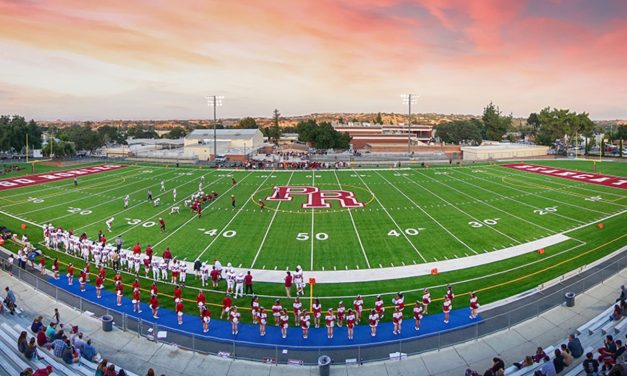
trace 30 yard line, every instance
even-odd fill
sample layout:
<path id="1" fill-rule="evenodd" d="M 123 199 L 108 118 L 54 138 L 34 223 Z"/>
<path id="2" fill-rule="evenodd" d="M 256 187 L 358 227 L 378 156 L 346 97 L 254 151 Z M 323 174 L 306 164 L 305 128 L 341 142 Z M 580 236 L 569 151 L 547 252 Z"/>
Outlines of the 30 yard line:
<path id="1" fill-rule="evenodd" d="M 399 232 L 407 241 L 414 250 L 421 258 L 426 264 L 428 262 L 421 253 L 410 240 L 405 233 L 383 205 L 378 198 L 370 188 L 365 182 L 361 176 L 359 172 L 353 169 L 354 174 L 356 174 L 364 185 L 365 187 L 370 193 L 385 212 L 396 227 L 399 231 Z M 473 249 L 467 246 L 471 250 L 476 253 Z M 381 176 L 377 170 L 375 172 Z M 389 185 L 389 181 L 384 178 L 388 183 Z"/>
<path id="2" fill-rule="evenodd" d="M 404 193 L 383 176 L 377 172 L 378 175 L 388 183 L 388 185 L 392 186 L 410 201 L 414 206 L 420 210 L 445 231 L 460 243 L 474 253 L 478 255 L 478 252 L 464 242 L 450 231 L 438 221 L 422 208 Z M 427 262 L 424 258 L 422 259 Z M 403 233 L 405 232 L 400 231 Z"/>
<path id="3" fill-rule="evenodd" d="M 279 201 L 279 202 L 276 209 L 273 214 L 270 222 L 263 237 L 258 249 L 252 262 L 250 268 L 253 268 L 260 253 L 265 243 L 267 237 L 271 228 L 273 223 L 276 216 L 279 211 L 282 201 Z M 286 185 L 289 185 L 294 174 L 294 172 L 292 172 L 290 176 Z"/>
<path id="4" fill-rule="evenodd" d="M 219 232 L 214 238 L 200 254 L 197 258 L 201 259 L 204 254 L 214 243 L 220 236 L 243 210 L 250 200 L 247 199 L 244 204 L 235 214 L 229 221 Z M 255 197 L 255 195 L 266 181 L 269 179 L 273 172 L 269 172 L 265 179 L 259 184 L 251 196 Z M 252 172 L 241 180 L 242 181 L 253 173 Z M 231 189 L 235 187 L 234 185 Z"/>
<path id="5" fill-rule="evenodd" d="M 355 223 L 354 219 L 352 215 L 351 208 L 347 208 L 354 230 L 356 235 L 362 252 L 364 256 L 366 263 L 369 269 L 371 267 L 366 253 L 360 236 Z M 337 173 L 334 172 L 337 181 L 340 188 L 340 190 L 342 190 L 342 186 L 339 180 Z"/>

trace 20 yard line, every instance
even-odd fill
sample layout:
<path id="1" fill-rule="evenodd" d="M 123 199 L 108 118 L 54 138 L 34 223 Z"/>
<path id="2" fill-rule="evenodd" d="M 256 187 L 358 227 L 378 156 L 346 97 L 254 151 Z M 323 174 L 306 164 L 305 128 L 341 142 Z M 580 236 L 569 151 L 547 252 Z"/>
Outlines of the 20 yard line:
<path id="1" fill-rule="evenodd" d="M 255 256 L 250 267 L 251 268 L 253 268 L 260 253 L 265 243 L 267 237 L 271 228 L 273 223 L 276 216 L 279 211 L 282 201 L 279 201 L 279 202 L 276 209 L 273 214 L 273 215 L 260 244 Z M 286 185 L 289 185 L 294 174 L 294 172 L 292 172 L 290 176 Z"/>
<path id="2" fill-rule="evenodd" d="M 246 200 L 244 204 L 229 221 L 220 231 L 201 253 L 197 258 L 201 259 L 205 252 L 213 245 L 216 240 L 220 238 L 220 236 L 237 217 L 243 210 L 250 200 Z M 251 196 L 254 197 L 255 195 L 266 181 L 272 176 L 273 172 L 272 170 L 266 177 L 259 185 L 256 189 Z M 253 173 L 252 172 L 241 180 L 242 181 Z"/>
<path id="3" fill-rule="evenodd" d="M 431 219 L 435 223 L 460 243 L 474 253 L 480 254 L 472 248 L 455 235 L 438 221 L 422 208 L 417 204 L 403 192 L 399 189 L 383 176 L 377 172 L 378 175 L 388 183 L 388 185 L 392 186 L 410 201 L 414 206 L 420 210 Z"/>
<path id="4" fill-rule="evenodd" d="M 371 268 L 368 258 L 358 231 L 353 217 L 352 214 L 351 208 L 347 208 L 354 230 L 356 235 L 361 249 L 365 259 L 368 268 Z M 337 181 L 340 188 L 340 190 L 342 190 L 342 186 L 339 180 L 337 173 L 334 172 Z"/>
<path id="5" fill-rule="evenodd" d="M 424 256 L 420 252 L 410 240 L 405 233 L 383 205 L 378 198 L 370 188 L 365 182 L 361 176 L 359 172 L 353 169 L 354 174 L 356 174 L 364 185 L 365 187 L 370 193 L 385 212 L 396 227 L 399 231 L 399 232 L 407 241 L 414 250 L 421 258 L 426 264 L 428 262 Z M 477 253 L 471 248 L 467 246 L 470 249 L 475 253 Z M 376 170 L 375 172 L 381 176 Z M 389 185 L 389 180 L 388 183 Z"/>

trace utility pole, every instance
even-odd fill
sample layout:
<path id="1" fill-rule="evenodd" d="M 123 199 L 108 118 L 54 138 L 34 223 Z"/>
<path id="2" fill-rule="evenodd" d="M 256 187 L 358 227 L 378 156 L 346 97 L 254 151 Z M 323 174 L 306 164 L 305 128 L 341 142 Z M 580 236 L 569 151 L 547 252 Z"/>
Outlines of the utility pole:
<path id="1" fill-rule="evenodd" d="M 206 97 L 207 101 L 209 107 L 213 107 L 213 146 L 214 162 L 217 157 L 217 134 L 216 130 L 217 118 L 217 107 L 222 105 L 222 100 L 225 98 L 222 96 L 211 95 Z"/>
<path id="2" fill-rule="evenodd" d="M 416 104 L 417 98 L 418 96 L 415 94 L 410 94 L 412 93 L 408 94 L 401 94 L 401 98 L 403 102 L 403 104 L 407 104 L 408 106 L 408 126 L 407 130 L 408 134 L 408 147 L 407 145 L 408 156 L 411 155 L 411 110 L 412 104 Z"/>

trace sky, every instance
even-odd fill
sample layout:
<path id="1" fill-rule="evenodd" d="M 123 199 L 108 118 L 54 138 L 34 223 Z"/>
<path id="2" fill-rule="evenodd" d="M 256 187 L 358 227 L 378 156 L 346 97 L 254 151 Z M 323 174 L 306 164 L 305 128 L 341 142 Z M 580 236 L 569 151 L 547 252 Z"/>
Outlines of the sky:
<path id="1" fill-rule="evenodd" d="M 276 107 L 284 116 L 328 112 L 407 112 L 400 95 L 407 92 L 419 95 L 414 112 L 477 114 L 492 100 L 505 113 L 525 117 L 547 106 L 588 112 L 593 119 L 627 119 L 627 0 L 228 0 L 131 0 L 0 0 L 0 114 L 16 114 L 41 120 L 168 119 L 195 119 L 213 117 L 204 97 L 211 95 L 225 96 L 217 117 L 270 116 Z"/>

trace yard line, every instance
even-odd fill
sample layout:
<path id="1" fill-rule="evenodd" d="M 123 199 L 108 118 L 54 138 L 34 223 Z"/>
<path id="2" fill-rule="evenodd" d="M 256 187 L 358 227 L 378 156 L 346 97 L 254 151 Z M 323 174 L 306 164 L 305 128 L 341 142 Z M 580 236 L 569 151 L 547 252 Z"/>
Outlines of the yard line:
<path id="1" fill-rule="evenodd" d="M 577 205 L 554 199 L 547 197 L 541 196 L 536 193 L 531 193 L 532 195 L 543 198 L 544 199 L 555 202 L 565 205 L 574 207 L 580 209 L 597 213 L 602 214 L 607 214 L 607 212 L 600 211 L 583 207 Z M 520 192 L 524 193 L 528 193 L 528 192 L 518 189 L 513 186 L 509 186 L 510 188 L 511 189 Z M 498 178 L 502 178 L 502 176 L 486 173 L 487 175 L 492 176 Z M 490 181 L 486 179 L 478 178 L 481 180 L 487 181 L 491 183 L 494 181 Z"/>
<path id="2" fill-rule="evenodd" d="M 311 222 L 311 232 L 310 237 L 311 241 L 310 250 L 310 270 L 313 271 L 314 269 L 314 210 L 312 207 L 311 212 L 312 216 L 311 217 L 312 221 Z M 315 175 L 316 171 L 314 169 L 312 172 L 312 186 L 316 187 L 315 186 Z"/>
<path id="3" fill-rule="evenodd" d="M 468 245 L 455 235 L 432 216 L 404 193 L 383 176 L 377 172 L 381 178 L 383 178 L 388 184 L 393 187 L 409 200 L 414 206 L 420 210 L 432 220 L 436 224 L 455 239 L 461 244 L 474 253 L 478 255 L 478 252 Z"/>
<path id="4" fill-rule="evenodd" d="M 505 195 L 499 193 L 490 189 L 485 188 L 474 184 L 462 179 L 454 178 L 464 183 L 483 190 L 489 193 L 497 195 L 509 200 L 517 202 L 523 205 L 531 208 L 535 210 L 538 209 L 543 209 L 524 202 Z M 551 213 L 554 215 L 572 221 L 580 223 L 585 223 L 585 222 L 557 213 Z M 461 174 L 468 175 L 467 173 L 461 172 Z M 530 195 L 532 194 L 527 192 L 525 195 Z"/>
<path id="5" fill-rule="evenodd" d="M 353 169 L 354 172 L 377 202 L 385 212 L 396 227 L 403 236 L 414 250 L 421 258 L 425 263 L 428 262 L 420 252 L 410 240 L 405 233 L 383 205 L 378 198 L 370 188 L 365 182 L 359 173 Z M 471 250 L 476 253 L 476 252 L 467 246 Z M 376 173 L 380 175 L 377 171 Z"/>
<path id="6" fill-rule="evenodd" d="M 448 188 L 460 193 L 469 198 L 475 201 L 483 204 L 501 212 L 508 216 L 515 218 L 533 226 L 535 226 L 549 232 L 549 233 L 553 234 L 558 233 L 541 225 L 525 219 L 490 204 L 486 201 L 472 196 L 452 186 L 446 185 Z M 467 182 L 461 179 L 448 175 L 449 177 L 453 179 L 472 186 L 478 188 L 483 189 L 483 188 Z M 443 183 L 418 171 L 418 173 L 440 184 L 444 185 Z M 500 196 L 508 198 L 508 197 L 499 194 Z M 491 193 L 496 193 L 487 190 L 485 190 Z M 511 200 L 518 202 L 517 200 Z"/>
<path id="7" fill-rule="evenodd" d="M 351 208 L 347 208 L 354 230 L 356 235 L 361 249 L 367 264 L 368 268 L 370 268 L 371 267 L 361 239 L 355 223 L 354 219 L 352 215 Z M 340 188 L 340 190 L 342 190 L 342 186 L 339 180 L 337 173 L 334 172 L 337 181 Z"/>
<path id="8" fill-rule="evenodd" d="M 125 209 L 115 213 L 110 216 L 106 216 L 106 217 L 99 220 L 83 226 L 76 229 L 76 230 L 88 227 L 97 223 L 101 223 L 104 219 L 109 218 L 112 216 L 116 216 L 129 210 L 140 205 L 145 205 L 144 200 L 138 203 Z M 198 178 L 190 180 L 184 183 L 174 187 L 178 188 L 196 181 L 196 180 L 200 180 L 200 176 Z M 167 208 L 163 210 L 152 216 L 147 218 L 150 219 L 156 217 L 160 214 L 168 210 L 167 205 L 163 205 Z M 141 222 L 136 225 L 131 225 L 131 228 L 127 229 L 118 235 L 121 235 L 140 225 Z M 185 201 L 185 197 L 183 199 L 176 202 L 172 205 L 183 203 Z M 154 196 L 157 197 L 167 194 L 167 191 Z M 221 178 L 212 182 L 210 185 L 212 185 L 223 178 Z M 200 175 L 203 176 L 208 176 L 213 174 L 213 172 L 209 172 L 211 173 L 206 175 Z"/>
<path id="9" fill-rule="evenodd" d="M 2 196 L 4 200 L 19 196 L 33 196 L 46 190 L 62 190 L 62 192 L 56 192 L 52 194 L 36 197 L 43 199 L 59 196 L 77 191 L 81 191 L 87 189 L 91 189 L 99 186 L 101 183 L 94 184 L 90 184 L 97 180 L 111 178 L 116 178 L 122 176 L 131 175 L 136 171 L 132 171 L 124 169 L 117 169 L 119 170 L 105 171 L 99 173 L 86 176 L 85 177 L 93 176 L 98 178 L 87 181 L 87 187 L 81 184 L 78 188 L 70 190 L 67 189 L 67 185 L 52 186 L 32 191 L 23 192 L 12 195 Z M 4 207 L 8 207 L 25 203 L 28 200 L 20 201 L 9 205 L 4 205 Z M 38 184 L 30 186 L 26 186 L 21 188 L 34 187 L 40 185 L 46 185 L 54 182 L 50 182 L 48 183 Z M 71 184 L 71 179 L 63 179 L 65 180 Z M 62 180 L 58 180 L 55 182 L 59 182 Z"/>
<path id="10" fill-rule="evenodd" d="M 243 208 L 247 205 L 250 200 L 247 199 L 244 204 L 229 221 L 219 232 L 214 238 L 201 253 L 197 258 L 200 259 L 203 255 L 213 244 L 228 227 L 243 210 Z M 255 195 L 266 181 L 269 179 L 273 172 L 272 170 L 258 186 L 251 196 L 254 197 Z M 242 179 L 242 181 L 252 174 L 252 171 L 247 176 Z M 232 186 L 229 190 L 235 187 L 236 186 Z"/>
<path id="11" fill-rule="evenodd" d="M 281 204 L 284 201 L 279 201 L 279 202 L 275 211 L 274 212 L 270 222 L 262 239 L 262 240 L 250 267 L 251 268 L 253 268 L 258 257 L 263 247 L 274 220 L 276 216 L 279 211 Z M 286 185 L 289 185 L 294 174 L 294 171 L 290 176 Z"/>
<path id="12" fill-rule="evenodd" d="M 48 206 L 42 208 L 24 212 L 21 214 L 28 214 L 44 210 L 48 210 L 55 207 L 65 205 L 73 202 L 80 201 L 85 199 L 84 195 L 83 197 L 67 201 L 64 201 L 59 204 Z M 98 197 L 107 192 L 119 189 L 122 186 L 118 186 L 96 193 L 92 193 L 82 192 L 82 193 L 90 196 L 94 196 Z M 86 209 L 90 209 L 106 204 L 108 204 L 112 201 L 106 200 L 102 203 Z M 137 182 L 129 183 L 129 185 L 132 185 L 143 182 L 138 180 Z M 147 188 L 143 188 L 130 193 L 134 193 Z M 156 176 L 161 176 L 167 173 L 163 173 Z M 55 219 L 66 217 L 64 216 L 56 218 Z M 125 196 L 116 197 L 116 198 L 121 198 Z M 175 177 L 167 180 L 173 180 Z"/>
<path id="13" fill-rule="evenodd" d="M 451 204 L 440 196 L 409 178 L 405 176 L 404 178 L 424 190 L 432 194 L 442 201 L 446 203 L 458 211 L 464 214 L 475 221 L 480 222 L 481 221 L 469 213 L 461 209 L 456 205 Z M 493 226 L 487 226 L 487 228 L 492 230 L 513 241 L 521 245 L 521 242 L 500 231 Z"/>

